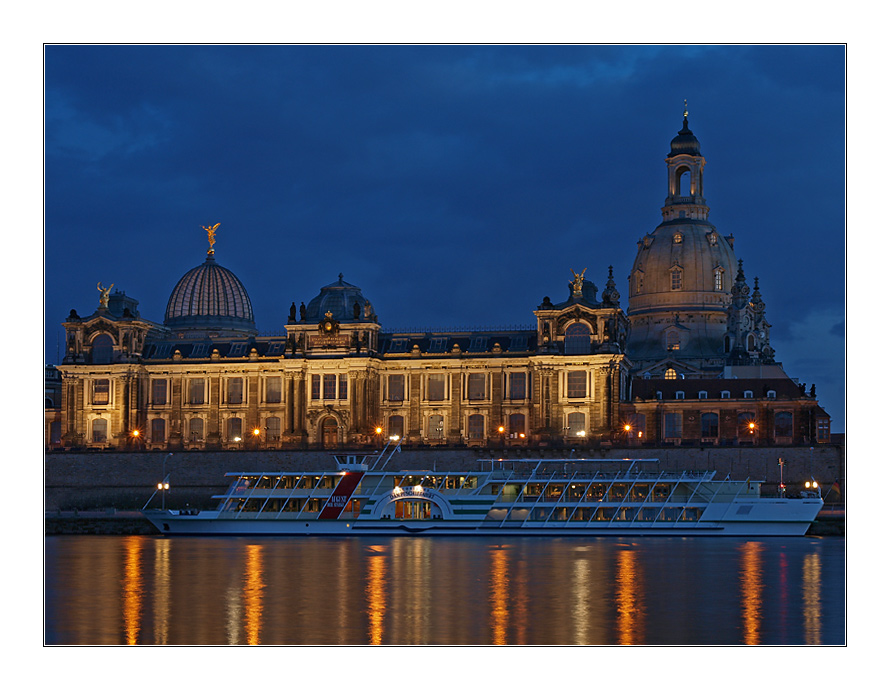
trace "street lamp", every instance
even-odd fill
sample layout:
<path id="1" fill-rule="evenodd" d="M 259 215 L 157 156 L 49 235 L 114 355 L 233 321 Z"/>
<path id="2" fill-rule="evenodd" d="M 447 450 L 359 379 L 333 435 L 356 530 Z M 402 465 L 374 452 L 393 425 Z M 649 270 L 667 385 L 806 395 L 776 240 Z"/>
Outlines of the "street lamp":
<path id="1" fill-rule="evenodd" d="M 169 481 L 169 477 L 166 472 L 166 463 L 168 458 L 172 457 L 173 453 L 168 453 L 164 458 L 162 468 L 163 480 L 158 485 L 158 490 L 162 492 L 162 509 L 165 509 L 165 496 L 170 487 Z"/>
<path id="2" fill-rule="evenodd" d="M 780 482 L 779 486 L 780 496 L 783 497 L 785 496 L 785 486 L 783 478 L 783 470 L 785 462 L 782 458 L 778 458 L 778 463 L 780 471 Z"/>

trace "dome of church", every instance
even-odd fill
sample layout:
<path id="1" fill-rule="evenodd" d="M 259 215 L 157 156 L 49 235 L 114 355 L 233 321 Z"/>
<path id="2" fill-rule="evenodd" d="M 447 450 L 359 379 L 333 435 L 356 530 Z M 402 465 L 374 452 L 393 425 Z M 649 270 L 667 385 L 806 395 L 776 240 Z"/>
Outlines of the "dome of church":
<path id="1" fill-rule="evenodd" d="M 688 127 L 688 120 L 684 116 L 683 127 L 674 138 L 671 142 L 671 149 L 668 158 L 683 154 L 696 156 L 700 156 L 701 154 L 699 141 Z"/>
<path id="2" fill-rule="evenodd" d="M 178 281 L 169 299 L 163 324 L 175 331 L 194 331 L 233 334 L 256 335 L 256 330 L 251 302 L 244 286 L 234 273 L 216 263 L 215 257 L 211 250 L 204 263 L 190 270 Z"/>
<path id="3" fill-rule="evenodd" d="M 333 319 L 340 322 L 353 321 L 375 321 L 375 313 L 372 305 L 362 294 L 361 289 L 344 281 L 341 273 L 337 281 L 322 288 L 319 294 L 308 303 L 305 312 L 305 321 L 322 321 L 329 312 Z"/>

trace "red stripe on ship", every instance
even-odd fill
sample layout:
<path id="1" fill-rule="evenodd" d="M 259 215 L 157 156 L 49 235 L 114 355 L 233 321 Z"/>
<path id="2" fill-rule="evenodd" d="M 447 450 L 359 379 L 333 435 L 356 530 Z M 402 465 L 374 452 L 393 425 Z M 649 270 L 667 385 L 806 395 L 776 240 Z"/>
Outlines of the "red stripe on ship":
<path id="1" fill-rule="evenodd" d="M 337 519 L 345 508 L 362 477 L 364 472 L 348 472 L 343 476 L 326 503 L 320 514 L 318 519 Z"/>

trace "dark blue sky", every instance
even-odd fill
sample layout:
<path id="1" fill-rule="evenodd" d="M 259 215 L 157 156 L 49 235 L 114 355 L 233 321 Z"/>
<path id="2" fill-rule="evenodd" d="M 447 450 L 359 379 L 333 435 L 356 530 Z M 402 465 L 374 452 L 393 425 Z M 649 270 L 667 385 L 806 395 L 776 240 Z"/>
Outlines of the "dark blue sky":
<path id="1" fill-rule="evenodd" d="M 142 317 L 162 323 L 168 296 L 181 275 L 204 260 L 208 240 L 201 226 L 218 223 L 216 259 L 240 277 L 250 294 L 260 332 L 282 332 L 291 302 L 307 302 L 341 273 L 372 301 L 384 328 L 532 325 L 532 311 L 546 295 L 562 301 L 573 270 L 582 271 L 602 290 L 611 264 L 626 309 L 627 278 L 639 239 L 658 225 L 667 185 L 664 158 L 682 121 L 684 98 L 706 162 L 704 188 L 712 222 L 723 235 L 732 234 L 750 284 L 758 276 L 777 356 L 791 376 L 815 387 L 837 430 L 844 430 L 845 212 L 845 47 L 839 46 L 47 46 L 45 55 L 45 361 L 56 364 L 63 322 L 71 308 L 86 316 L 98 305 L 97 281 L 136 297 Z"/>

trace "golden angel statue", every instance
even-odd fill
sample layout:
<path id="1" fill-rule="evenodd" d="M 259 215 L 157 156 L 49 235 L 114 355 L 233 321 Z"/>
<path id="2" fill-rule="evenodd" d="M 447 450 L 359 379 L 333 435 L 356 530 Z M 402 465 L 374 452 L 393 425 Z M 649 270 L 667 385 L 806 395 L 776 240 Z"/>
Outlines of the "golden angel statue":
<path id="1" fill-rule="evenodd" d="M 104 308 L 108 308 L 109 296 L 110 290 L 115 286 L 112 284 L 107 288 L 103 288 L 100 280 L 97 284 L 97 288 L 100 292 L 100 306 Z"/>
<path id="2" fill-rule="evenodd" d="M 584 275 L 587 269 L 586 267 L 580 274 L 576 273 L 573 269 L 570 269 L 574 276 L 572 283 L 573 294 L 576 296 L 582 296 L 582 288 L 584 280 Z"/>
<path id="3" fill-rule="evenodd" d="M 210 246 L 208 253 L 214 253 L 213 246 L 215 242 L 215 238 L 216 230 L 219 227 L 220 223 L 218 223 L 212 226 L 202 226 L 207 233 L 208 239 Z"/>

